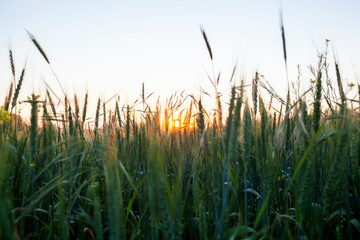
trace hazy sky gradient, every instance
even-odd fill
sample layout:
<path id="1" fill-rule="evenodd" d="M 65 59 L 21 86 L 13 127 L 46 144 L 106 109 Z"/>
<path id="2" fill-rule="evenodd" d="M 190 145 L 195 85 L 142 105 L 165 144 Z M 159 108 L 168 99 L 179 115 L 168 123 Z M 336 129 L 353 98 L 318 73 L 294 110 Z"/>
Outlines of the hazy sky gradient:
<path id="1" fill-rule="evenodd" d="M 197 94 L 200 85 L 209 92 L 213 90 L 206 76 L 206 72 L 212 73 L 209 57 L 199 29 L 200 24 L 204 26 L 214 54 L 215 72 L 221 71 L 222 75 L 220 91 L 226 92 L 229 88 L 228 82 L 234 64 L 238 63 L 237 83 L 243 77 L 250 81 L 255 71 L 259 70 L 281 95 L 285 93 L 286 82 L 279 22 L 280 1 L 263 0 L 259 1 L 124 1 L 9 1 L 1 0 L 0 5 L 0 94 L 2 103 L 11 79 L 8 55 L 9 45 L 13 49 L 18 76 L 26 60 L 27 72 L 22 95 L 23 99 L 33 91 L 43 93 L 44 87 L 41 77 L 45 78 L 51 87 L 60 95 L 60 89 L 46 64 L 27 36 L 25 28 L 34 34 L 47 54 L 66 91 L 71 95 L 75 92 L 81 95 L 89 88 L 92 104 L 99 97 L 106 99 L 119 91 L 123 101 L 131 103 L 141 93 L 141 82 L 145 83 L 146 91 L 165 96 L 178 89 Z M 355 82 L 360 73 L 360 33 L 358 26 L 360 22 L 360 1 L 306 1 L 283 1 L 283 12 L 287 44 L 290 80 L 296 80 L 296 65 L 301 63 L 303 74 L 303 87 L 308 86 L 310 77 L 307 66 L 316 63 L 318 50 L 323 49 L 326 38 L 331 40 L 330 47 L 336 49 L 345 81 Z"/>

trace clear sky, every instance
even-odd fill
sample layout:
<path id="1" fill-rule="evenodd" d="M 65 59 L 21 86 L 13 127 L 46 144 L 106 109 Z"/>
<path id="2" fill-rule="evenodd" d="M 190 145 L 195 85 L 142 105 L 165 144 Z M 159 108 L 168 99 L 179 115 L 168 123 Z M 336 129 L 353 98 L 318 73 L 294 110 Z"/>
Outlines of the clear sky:
<path id="1" fill-rule="evenodd" d="M 236 82 L 243 76 L 249 82 L 255 71 L 260 71 L 279 93 L 284 94 L 286 90 L 286 84 L 279 19 L 281 1 L 260 0 L 246 1 L 92 1 L 32 1 L 0 0 L 0 95 L 2 104 L 11 79 L 8 52 L 9 46 L 13 48 L 18 77 L 23 66 L 27 61 L 27 72 L 21 96 L 23 99 L 33 91 L 43 94 L 44 90 L 43 77 L 60 96 L 60 89 L 49 68 L 26 34 L 25 27 L 35 36 L 47 54 L 53 67 L 66 91 L 71 95 L 75 93 L 83 95 L 88 88 L 93 105 L 97 98 L 107 99 L 116 93 L 120 93 L 122 101 L 131 103 L 141 93 L 141 82 L 145 83 L 146 92 L 155 92 L 155 95 L 167 96 L 177 89 L 197 94 L 200 85 L 211 93 L 213 90 L 206 76 L 206 72 L 212 73 L 210 60 L 199 29 L 200 24 L 205 28 L 213 51 L 215 72 L 221 71 L 223 77 L 220 81 L 220 91 L 227 92 L 229 88 L 229 80 L 234 64 L 238 64 Z M 331 39 L 330 47 L 336 49 L 344 81 L 355 83 L 360 75 L 360 33 L 359 29 L 360 17 L 360 0 L 339 1 L 326 0 L 303 1 L 283 1 L 283 14 L 287 44 L 290 80 L 295 81 L 297 77 L 297 64 L 301 64 L 303 73 L 302 80 L 304 87 L 308 86 L 310 75 L 307 67 L 317 61 L 317 51 L 324 48 L 325 39 Z"/>

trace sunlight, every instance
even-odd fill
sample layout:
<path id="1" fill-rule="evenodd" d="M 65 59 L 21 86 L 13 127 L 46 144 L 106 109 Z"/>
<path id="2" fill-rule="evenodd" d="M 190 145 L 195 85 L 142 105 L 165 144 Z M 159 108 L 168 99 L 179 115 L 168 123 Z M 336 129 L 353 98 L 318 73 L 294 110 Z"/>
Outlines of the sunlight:
<path id="1" fill-rule="evenodd" d="M 175 128 L 179 128 L 181 124 L 180 125 L 180 120 L 179 119 L 175 119 L 174 122 L 174 126 Z"/>

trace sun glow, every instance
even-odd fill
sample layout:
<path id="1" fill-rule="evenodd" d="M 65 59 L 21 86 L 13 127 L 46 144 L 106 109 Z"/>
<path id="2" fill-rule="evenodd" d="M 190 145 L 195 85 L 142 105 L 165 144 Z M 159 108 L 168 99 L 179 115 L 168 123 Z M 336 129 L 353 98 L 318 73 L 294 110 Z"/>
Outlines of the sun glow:
<path id="1" fill-rule="evenodd" d="M 174 121 L 174 126 L 175 128 L 179 128 L 181 124 L 180 125 L 180 121 L 181 120 L 177 119 L 175 120 Z"/>

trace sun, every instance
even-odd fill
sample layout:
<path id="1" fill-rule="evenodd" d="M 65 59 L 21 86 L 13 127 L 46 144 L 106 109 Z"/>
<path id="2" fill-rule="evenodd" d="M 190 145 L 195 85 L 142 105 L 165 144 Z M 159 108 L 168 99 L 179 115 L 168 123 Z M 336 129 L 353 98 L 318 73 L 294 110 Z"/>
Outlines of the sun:
<path id="1" fill-rule="evenodd" d="M 174 126 L 175 128 L 179 128 L 180 126 L 180 121 L 181 120 L 178 119 L 174 120 Z"/>

